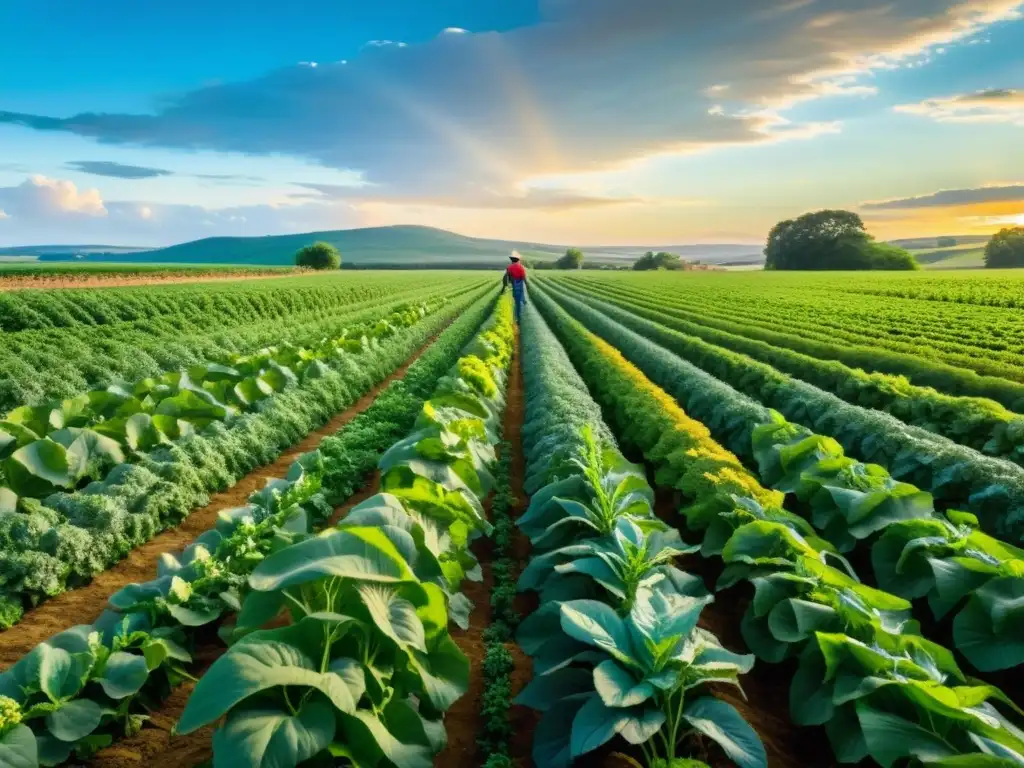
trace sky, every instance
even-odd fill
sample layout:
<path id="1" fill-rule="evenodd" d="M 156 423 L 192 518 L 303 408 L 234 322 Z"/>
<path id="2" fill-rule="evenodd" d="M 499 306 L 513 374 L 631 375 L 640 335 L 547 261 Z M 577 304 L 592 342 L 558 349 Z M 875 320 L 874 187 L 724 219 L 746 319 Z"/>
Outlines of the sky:
<path id="1" fill-rule="evenodd" d="M 433 225 L 473 236 L 581 245 L 761 242 L 775 222 L 824 207 L 855 210 L 877 238 L 989 233 L 1024 221 L 1024 0 L 435 0 L 310 0 L 274 1 L 5 0 L 0 12 L 0 245 L 67 243 L 154 246 L 213 236 L 272 234 L 395 224 Z"/>

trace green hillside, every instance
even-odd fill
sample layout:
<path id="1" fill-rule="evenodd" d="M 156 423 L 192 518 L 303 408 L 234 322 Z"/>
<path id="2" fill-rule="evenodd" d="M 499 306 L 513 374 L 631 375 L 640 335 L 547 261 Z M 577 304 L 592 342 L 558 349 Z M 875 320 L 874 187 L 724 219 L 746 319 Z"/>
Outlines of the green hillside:
<path id="1" fill-rule="evenodd" d="M 556 246 L 467 237 L 439 229 L 417 226 L 392 226 L 259 237 L 218 237 L 199 240 L 132 255 L 133 260 L 157 261 L 167 263 L 204 263 L 266 265 L 292 264 L 296 251 L 305 245 L 317 241 L 329 242 L 341 252 L 345 266 L 409 266 L 428 263 L 432 266 L 458 266 L 491 265 L 505 260 L 513 249 L 526 250 L 554 259 L 561 253 Z"/>
<path id="2" fill-rule="evenodd" d="M 111 248 L 102 253 L 102 246 L 52 246 L 16 249 L 19 254 L 31 253 L 43 261 L 66 261 L 74 256 L 80 261 L 92 263 L 121 263 L 202 264 L 266 266 L 292 264 L 295 252 L 303 246 L 316 241 L 326 241 L 338 248 L 347 267 L 410 267 L 420 265 L 434 267 L 492 267 L 503 262 L 513 250 L 534 261 L 553 261 L 564 253 L 567 246 L 470 237 L 431 227 L 403 225 L 258 237 L 219 237 L 203 239 L 151 250 L 119 249 Z M 710 263 L 763 261 L 759 246 L 727 244 L 718 245 L 646 246 L 582 246 L 589 264 L 629 265 L 647 250 L 667 250 L 689 259 Z"/>

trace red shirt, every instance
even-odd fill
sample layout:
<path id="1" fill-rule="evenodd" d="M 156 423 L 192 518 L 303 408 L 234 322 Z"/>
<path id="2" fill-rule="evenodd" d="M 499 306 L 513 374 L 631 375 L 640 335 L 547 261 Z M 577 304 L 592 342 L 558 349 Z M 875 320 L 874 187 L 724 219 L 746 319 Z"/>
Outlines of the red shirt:
<path id="1" fill-rule="evenodd" d="M 526 269 L 519 263 L 512 263 L 507 267 L 506 272 L 511 280 L 526 280 Z"/>

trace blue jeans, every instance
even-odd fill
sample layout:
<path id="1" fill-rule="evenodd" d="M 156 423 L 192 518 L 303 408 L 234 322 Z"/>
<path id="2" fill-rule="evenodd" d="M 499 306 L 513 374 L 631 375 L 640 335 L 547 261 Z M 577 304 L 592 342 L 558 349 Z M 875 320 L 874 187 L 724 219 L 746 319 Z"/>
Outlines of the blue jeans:
<path id="1" fill-rule="evenodd" d="M 517 290 L 513 286 L 514 314 L 515 320 L 517 324 L 520 323 L 522 307 L 525 302 L 525 295 L 522 289 Z"/>

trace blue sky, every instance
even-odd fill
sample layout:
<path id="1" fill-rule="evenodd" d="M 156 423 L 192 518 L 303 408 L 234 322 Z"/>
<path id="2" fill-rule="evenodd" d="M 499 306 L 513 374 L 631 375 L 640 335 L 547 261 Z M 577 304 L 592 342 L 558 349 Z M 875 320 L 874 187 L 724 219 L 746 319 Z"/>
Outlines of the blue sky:
<path id="1" fill-rule="evenodd" d="M 432 224 L 474 235 L 586 244 L 760 241 L 777 220 L 824 206 L 857 209 L 880 237 L 989 231 L 1024 219 L 1024 2 L 1004 0 L 733 0 L 712 4 L 690 0 L 379 1 L 210 2 L 142 3 L 135 1 L 7 0 L 0 16 L 0 245 L 80 241 L 150 245 L 216 235 L 244 235 L 400 223 Z"/>

